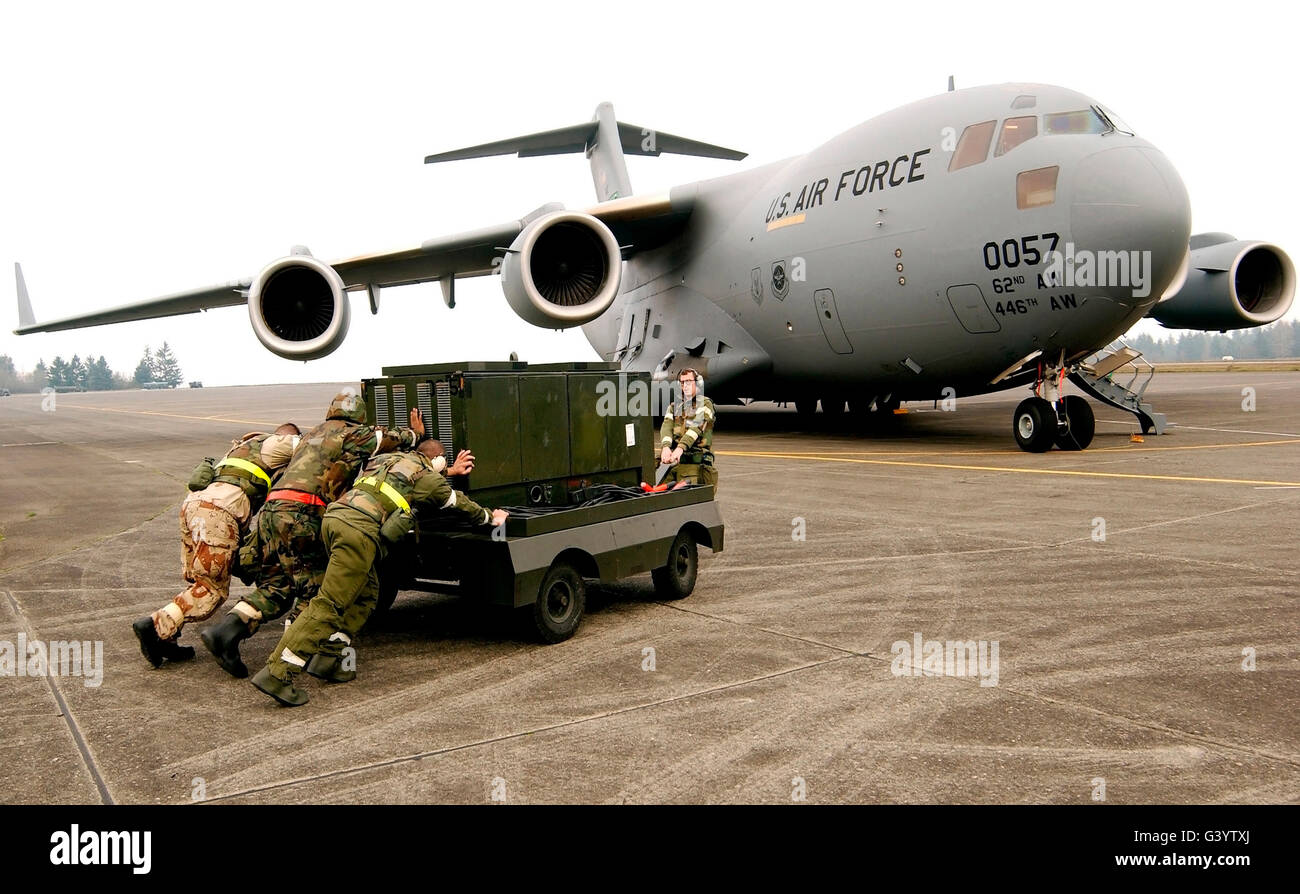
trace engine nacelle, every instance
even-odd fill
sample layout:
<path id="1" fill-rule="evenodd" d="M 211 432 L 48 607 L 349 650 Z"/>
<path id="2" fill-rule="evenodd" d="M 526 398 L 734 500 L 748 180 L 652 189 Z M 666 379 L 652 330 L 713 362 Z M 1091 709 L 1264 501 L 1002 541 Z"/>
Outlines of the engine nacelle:
<path id="1" fill-rule="evenodd" d="M 508 303 L 517 315 L 534 326 L 557 329 L 581 325 L 598 317 L 611 305 L 618 293 L 622 269 L 621 253 L 617 241 L 607 226 L 588 214 L 572 211 L 559 211 L 544 215 L 531 223 L 522 231 L 511 246 L 502 267 L 502 284 Z"/>
<path id="2" fill-rule="evenodd" d="M 1290 308 L 1295 294 L 1295 268 L 1287 253 L 1269 243 L 1232 240 L 1224 234 L 1207 234 L 1202 237 L 1193 237 L 1187 280 L 1175 294 L 1157 304 L 1148 315 L 1167 327 L 1208 331 L 1248 328 L 1270 323 L 1282 317 Z M 1206 244 L 1211 239 L 1225 240 Z"/>
<path id="3" fill-rule="evenodd" d="M 249 315 L 256 336 L 267 349 L 286 359 L 309 360 L 326 356 L 338 348 L 347 334 L 350 318 L 350 310 L 342 279 L 332 267 L 308 255 L 292 255 L 275 261 L 263 268 L 252 282 L 248 300 Z"/>

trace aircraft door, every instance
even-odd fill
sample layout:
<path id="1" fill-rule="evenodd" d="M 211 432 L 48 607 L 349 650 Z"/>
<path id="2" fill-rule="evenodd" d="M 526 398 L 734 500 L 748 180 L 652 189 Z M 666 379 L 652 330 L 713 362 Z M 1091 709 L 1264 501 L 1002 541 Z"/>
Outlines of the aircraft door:
<path id="1" fill-rule="evenodd" d="M 825 337 L 832 350 L 838 354 L 848 354 L 853 352 L 853 348 L 844 330 L 838 314 L 833 293 L 831 289 L 821 289 L 814 292 L 813 298 L 817 317 Z"/>
<path id="2" fill-rule="evenodd" d="M 988 306 L 979 286 L 975 284 L 963 284 L 948 288 L 947 295 L 950 304 L 961 325 L 971 334 L 1000 332 L 1000 324 Z"/>

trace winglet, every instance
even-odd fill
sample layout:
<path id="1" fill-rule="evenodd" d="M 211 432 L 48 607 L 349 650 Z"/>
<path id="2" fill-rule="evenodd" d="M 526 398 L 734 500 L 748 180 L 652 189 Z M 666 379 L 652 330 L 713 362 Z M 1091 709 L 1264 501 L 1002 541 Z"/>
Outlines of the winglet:
<path id="1" fill-rule="evenodd" d="M 20 329 L 36 325 L 36 322 L 20 263 L 15 262 L 15 270 L 19 324 Z"/>

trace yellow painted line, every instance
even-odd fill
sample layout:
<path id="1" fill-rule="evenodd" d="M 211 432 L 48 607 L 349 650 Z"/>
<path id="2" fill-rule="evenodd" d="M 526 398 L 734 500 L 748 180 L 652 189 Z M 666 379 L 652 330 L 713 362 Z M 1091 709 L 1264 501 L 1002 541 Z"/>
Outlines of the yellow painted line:
<path id="1" fill-rule="evenodd" d="M 767 225 L 766 229 L 769 233 L 774 230 L 790 226 L 801 224 L 805 221 L 806 213 L 800 213 L 793 216 L 772 221 Z"/>
<path id="2" fill-rule="evenodd" d="M 60 408 L 68 408 L 139 415 L 145 415 L 203 421 L 219 421 L 253 425 L 270 425 L 264 420 L 256 420 L 236 419 L 225 417 L 184 415 L 154 411 L 131 410 L 119 408 L 103 407 L 93 407 L 81 405 L 74 405 L 60 402 L 56 406 Z"/>
<path id="3" fill-rule="evenodd" d="M 1215 478 L 1069 470 L 983 466 L 935 463 L 857 459 L 838 456 L 828 456 L 809 454 L 774 453 L 735 451 L 718 451 L 719 455 L 762 458 L 774 458 L 830 462 L 837 462 L 902 467 L 947 469 L 962 471 L 1003 472 L 1009 473 L 1051 475 L 1136 480 L 1146 480 L 1278 486 L 1300 486 L 1300 482 L 1286 481 Z"/>
<path id="4" fill-rule="evenodd" d="M 804 453 L 796 452 L 782 455 L 811 456 L 944 456 L 950 457 L 967 456 L 1021 456 L 1024 452 L 1017 449 L 1003 449 L 983 451 L 820 451 L 816 453 Z M 1198 445 L 1165 446 L 1155 447 L 1136 447 L 1125 444 L 1107 447 L 1090 447 L 1088 453 L 1107 452 L 1153 452 L 1178 451 L 1300 444 L 1300 438 L 1277 440 Z M 714 451 L 722 455 L 726 451 Z"/>

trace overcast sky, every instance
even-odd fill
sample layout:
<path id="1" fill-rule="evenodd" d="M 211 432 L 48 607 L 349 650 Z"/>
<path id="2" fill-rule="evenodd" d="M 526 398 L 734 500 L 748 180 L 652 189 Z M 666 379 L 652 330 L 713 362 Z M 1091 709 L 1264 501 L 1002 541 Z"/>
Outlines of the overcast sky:
<path id="1" fill-rule="evenodd" d="M 644 193 L 805 152 L 864 119 L 944 90 L 949 73 L 963 86 L 1018 81 L 1062 84 L 1104 102 L 1172 159 L 1192 196 L 1193 232 L 1213 230 L 1272 241 L 1300 257 L 1294 152 L 1300 138 L 1295 96 L 1296 36 L 1272 4 L 1027 3 L 1023 4 L 619 3 L 372 4 L 282 3 L 11 3 L 0 6 L 0 85 L 5 137 L 0 142 L 0 332 L 0 349 L 26 371 L 39 359 L 103 353 L 115 370 L 131 373 L 145 346 L 170 341 L 188 378 L 218 384 L 359 379 L 389 364 L 475 359 L 577 360 L 596 357 L 578 329 L 563 334 L 534 328 L 512 315 L 493 277 L 458 282 L 456 311 L 445 309 L 435 284 L 386 290 L 380 315 L 371 317 L 363 294 L 354 294 L 351 334 L 337 353 L 307 364 L 277 358 L 256 342 L 243 309 L 17 338 L 12 263 L 22 261 L 38 319 L 62 317 L 246 276 L 301 243 L 325 260 L 412 246 L 427 238 L 516 218 L 549 200 L 584 208 L 594 197 L 587 163 L 580 155 L 527 159 L 509 156 L 425 167 L 427 153 L 586 121 L 600 100 L 613 101 L 619 120 L 748 151 L 745 163 L 663 156 L 628 160 L 634 191 Z"/>

